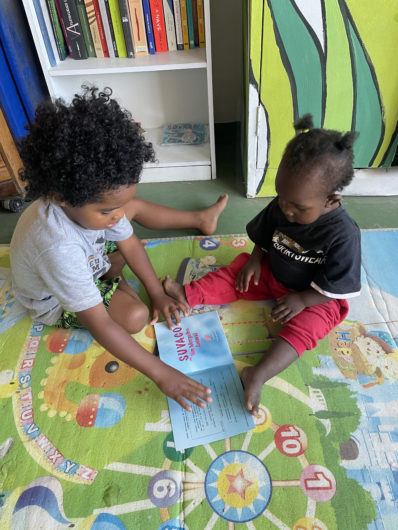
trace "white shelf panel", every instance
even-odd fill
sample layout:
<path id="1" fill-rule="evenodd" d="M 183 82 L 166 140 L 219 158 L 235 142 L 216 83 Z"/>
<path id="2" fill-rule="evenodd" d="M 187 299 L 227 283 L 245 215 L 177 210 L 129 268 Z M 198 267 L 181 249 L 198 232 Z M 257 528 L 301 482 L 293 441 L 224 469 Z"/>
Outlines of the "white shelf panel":
<path id="1" fill-rule="evenodd" d="M 212 176 L 211 171 L 211 166 L 209 165 L 202 166 L 194 165 L 195 166 L 155 167 L 147 167 L 143 169 L 140 182 L 143 183 L 152 183 L 184 181 L 188 181 L 211 180 Z"/>
<path id="2" fill-rule="evenodd" d="M 59 62 L 56 66 L 48 69 L 48 72 L 51 77 L 88 74 L 104 74 L 138 72 L 191 69 L 207 68 L 206 57 L 206 50 L 203 48 L 196 48 L 191 50 L 157 53 L 153 55 L 139 56 L 132 58 L 90 58 L 83 60 L 76 60 L 68 57 L 63 61 Z"/>
<path id="3" fill-rule="evenodd" d="M 146 129 L 145 137 L 147 141 L 152 143 L 157 160 L 157 162 L 144 164 L 144 168 L 157 168 L 178 167 L 201 166 L 211 166 L 211 154 L 209 142 L 199 145 L 161 145 L 163 129 L 161 126 L 160 128 Z"/>

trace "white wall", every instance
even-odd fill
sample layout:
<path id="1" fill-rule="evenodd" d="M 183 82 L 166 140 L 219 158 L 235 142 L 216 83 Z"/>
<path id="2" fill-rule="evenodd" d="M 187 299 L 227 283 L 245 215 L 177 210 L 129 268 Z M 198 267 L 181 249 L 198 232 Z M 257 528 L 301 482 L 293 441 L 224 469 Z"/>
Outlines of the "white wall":
<path id="1" fill-rule="evenodd" d="M 210 0 L 211 18 L 212 59 L 213 69 L 213 81 L 214 115 L 216 123 L 222 123 L 235 122 L 241 120 L 243 102 L 242 95 L 242 81 L 243 70 L 242 57 L 242 1 L 230 0 Z"/>

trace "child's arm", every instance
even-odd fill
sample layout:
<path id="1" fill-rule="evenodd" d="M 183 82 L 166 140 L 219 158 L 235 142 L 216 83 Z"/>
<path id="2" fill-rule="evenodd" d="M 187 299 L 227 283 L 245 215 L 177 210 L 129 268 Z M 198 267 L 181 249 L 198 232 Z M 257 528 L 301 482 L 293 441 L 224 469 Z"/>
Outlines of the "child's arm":
<path id="1" fill-rule="evenodd" d="M 174 299 L 166 294 L 155 273 L 144 247 L 135 235 L 134 235 L 123 241 L 118 241 L 117 245 L 126 262 L 142 283 L 147 291 L 151 301 L 153 313 L 151 324 L 153 324 L 157 321 L 160 314 L 164 316 L 169 328 L 173 329 L 174 326 L 171 317 L 171 313 L 174 317 L 178 325 L 180 321 L 179 307 L 183 312 L 184 316 L 188 315 L 189 308 L 188 304 Z"/>
<path id="2" fill-rule="evenodd" d="M 278 321 L 284 324 L 299 313 L 305 308 L 327 302 L 333 299 L 322 294 L 314 289 L 310 289 L 300 292 L 293 292 L 285 295 L 278 299 L 274 307 L 271 312 L 271 316 L 274 321 Z"/>
<path id="3" fill-rule="evenodd" d="M 109 316 L 103 304 L 102 303 L 76 314 L 80 322 L 102 346 L 116 357 L 152 379 L 162 392 L 173 399 L 188 411 L 192 410 L 186 399 L 202 408 L 206 407 L 206 402 L 212 402 L 210 395 L 211 390 L 164 363 L 157 357 L 150 354 L 142 347 L 118 324 Z"/>

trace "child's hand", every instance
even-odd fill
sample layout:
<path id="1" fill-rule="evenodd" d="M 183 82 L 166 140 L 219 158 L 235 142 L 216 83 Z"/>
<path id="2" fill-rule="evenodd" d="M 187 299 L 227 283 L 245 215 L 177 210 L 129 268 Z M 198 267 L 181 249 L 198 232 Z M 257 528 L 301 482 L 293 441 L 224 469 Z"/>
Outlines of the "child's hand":
<path id="1" fill-rule="evenodd" d="M 254 285 L 258 285 L 259 280 L 261 272 L 261 263 L 256 261 L 249 261 L 242 268 L 239 272 L 237 276 L 235 285 L 236 289 L 240 292 L 247 292 L 251 280 L 253 277 Z"/>
<path id="2" fill-rule="evenodd" d="M 306 306 L 303 301 L 302 297 L 300 293 L 290 293 L 283 296 L 277 300 L 275 305 L 271 312 L 271 317 L 274 321 L 278 321 L 284 324 L 292 318 L 301 312 Z"/>
<path id="3" fill-rule="evenodd" d="M 156 378 L 155 382 L 161 391 L 169 397 L 173 399 L 189 412 L 192 412 L 192 407 L 187 403 L 186 399 L 192 403 L 202 408 L 206 408 L 206 403 L 211 403 L 212 399 L 209 394 L 212 393 L 210 389 L 183 374 L 177 370 L 163 363 L 163 365 L 159 372 L 159 376 Z"/>
<path id="4" fill-rule="evenodd" d="M 181 320 L 179 309 L 182 311 L 184 316 L 188 315 L 190 309 L 188 303 L 181 300 L 177 300 L 162 292 L 151 298 L 153 312 L 152 317 L 151 325 L 155 324 L 162 313 L 170 330 L 172 330 L 175 326 L 180 324 Z M 172 314 L 174 316 L 176 324 L 172 323 Z"/>

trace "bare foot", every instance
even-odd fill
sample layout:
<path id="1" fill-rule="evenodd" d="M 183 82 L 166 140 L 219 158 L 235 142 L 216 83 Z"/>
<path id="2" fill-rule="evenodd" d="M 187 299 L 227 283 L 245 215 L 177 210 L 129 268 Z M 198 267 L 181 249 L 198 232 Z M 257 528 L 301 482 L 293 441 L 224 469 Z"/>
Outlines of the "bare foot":
<path id="1" fill-rule="evenodd" d="M 172 279 L 168 274 L 163 282 L 163 287 L 165 292 L 170 296 L 179 302 L 187 304 L 187 301 L 183 285 L 180 284 L 172 280 Z"/>
<path id="2" fill-rule="evenodd" d="M 198 227 L 204 235 L 212 235 L 216 231 L 218 219 L 221 213 L 222 213 L 226 206 L 229 198 L 228 194 L 224 194 L 219 197 L 216 203 L 205 209 L 199 212 L 199 220 Z"/>
<path id="3" fill-rule="evenodd" d="M 260 402 L 263 383 L 258 377 L 256 367 L 249 367 L 247 366 L 243 368 L 240 376 L 245 390 L 244 396 L 246 407 L 252 415 L 256 415 L 258 412 L 258 407 Z"/>

